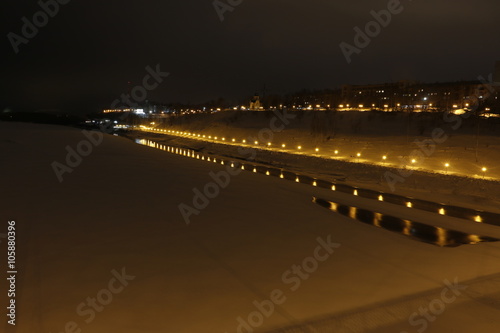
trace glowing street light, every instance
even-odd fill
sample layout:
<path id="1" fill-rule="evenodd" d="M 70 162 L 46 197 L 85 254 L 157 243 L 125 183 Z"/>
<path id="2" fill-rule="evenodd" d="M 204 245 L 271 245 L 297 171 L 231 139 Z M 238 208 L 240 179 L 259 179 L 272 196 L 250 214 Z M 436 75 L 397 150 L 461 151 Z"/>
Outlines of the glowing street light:
<path id="1" fill-rule="evenodd" d="M 319 152 L 319 148 L 315 148 L 315 151 L 318 152 Z"/>
<path id="2" fill-rule="evenodd" d="M 283 144 L 281 145 L 283 149 L 284 148 L 286 147 L 286 144 Z"/>
<path id="3" fill-rule="evenodd" d="M 255 141 L 254 144 L 257 145 L 258 145 L 258 141 Z"/>
<path id="4" fill-rule="evenodd" d="M 416 159 L 412 159 L 411 162 L 413 164 L 415 164 L 417 162 Z"/>
<path id="5" fill-rule="evenodd" d="M 302 146 L 299 146 L 297 147 L 299 151 L 300 150 L 302 149 Z"/>
<path id="6" fill-rule="evenodd" d="M 357 153 L 357 156 L 358 158 L 361 157 L 361 153 Z"/>
<path id="7" fill-rule="evenodd" d="M 334 152 L 335 155 L 338 155 L 339 153 L 338 149 L 337 151 L 336 149 Z"/>
<path id="8" fill-rule="evenodd" d="M 384 161 L 387 160 L 387 156 L 385 154 L 382 158 Z"/>
<path id="9" fill-rule="evenodd" d="M 268 142 L 267 145 L 270 146 L 273 144 L 270 142 Z"/>
<path id="10" fill-rule="evenodd" d="M 446 174 L 448 174 L 448 170 L 450 166 L 450 165 L 448 162 L 444 164 L 444 165 L 446 169 Z"/>

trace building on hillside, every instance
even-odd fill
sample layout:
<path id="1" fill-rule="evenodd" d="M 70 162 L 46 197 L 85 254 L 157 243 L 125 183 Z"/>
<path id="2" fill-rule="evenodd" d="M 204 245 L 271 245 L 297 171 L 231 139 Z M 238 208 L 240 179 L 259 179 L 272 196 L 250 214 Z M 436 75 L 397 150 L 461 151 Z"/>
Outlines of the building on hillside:
<path id="1" fill-rule="evenodd" d="M 260 100 L 260 96 L 256 93 L 253 97 L 250 102 L 249 110 L 251 110 L 255 111 L 262 110 L 263 108 Z"/>
<path id="2" fill-rule="evenodd" d="M 480 100 L 485 100 L 491 97 L 493 92 L 492 85 L 477 81 L 468 81 L 441 83 L 431 83 L 431 84 L 408 81 L 401 81 L 396 83 L 392 83 L 368 85 L 344 85 L 342 88 L 340 109 L 382 109 L 387 111 L 400 110 L 408 110 L 423 111 L 442 110 L 465 109 L 469 108 Z"/>

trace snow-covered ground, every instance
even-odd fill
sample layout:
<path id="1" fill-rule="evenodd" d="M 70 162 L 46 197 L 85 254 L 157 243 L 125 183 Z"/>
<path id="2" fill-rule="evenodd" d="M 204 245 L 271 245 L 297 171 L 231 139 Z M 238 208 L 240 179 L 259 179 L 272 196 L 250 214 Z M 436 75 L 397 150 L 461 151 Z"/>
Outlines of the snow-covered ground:
<path id="1" fill-rule="evenodd" d="M 425 327 L 425 332 L 497 332 L 499 328 L 500 300 L 500 243 L 492 243 L 446 248 L 419 242 L 402 235 L 361 223 L 318 206 L 311 199 L 315 197 L 450 229 L 492 237 L 500 237 L 500 228 L 392 205 L 250 172 L 243 172 L 230 178 L 229 184 L 210 199 L 208 206 L 192 217 L 188 226 L 179 211 L 179 204 L 193 205 L 194 191 L 215 182 L 209 172 L 222 173 L 228 166 L 189 158 L 138 145 L 127 139 L 108 135 L 88 156 L 59 182 L 51 166 L 54 161 L 65 163 L 65 146 L 76 147 L 86 138 L 79 130 L 47 125 L 0 123 L 0 139 L 2 186 L 0 220 L 0 233 L 6 233 L 8 220 L 16 220 L 18 269 L 16 299 L 18 318 L 15 332 L 94 332 L 277 332 L 279 328 L 297 325 L 301 328 L 292 332 L 414 332 Z M 86 302 L 97 297 L 94 311 Z M 0 246 L 5 261 L 5 241 Z M 456 279 L 460 287 L 450 289 Z M 7 294 L 3 283 L 1 295 Z"/>

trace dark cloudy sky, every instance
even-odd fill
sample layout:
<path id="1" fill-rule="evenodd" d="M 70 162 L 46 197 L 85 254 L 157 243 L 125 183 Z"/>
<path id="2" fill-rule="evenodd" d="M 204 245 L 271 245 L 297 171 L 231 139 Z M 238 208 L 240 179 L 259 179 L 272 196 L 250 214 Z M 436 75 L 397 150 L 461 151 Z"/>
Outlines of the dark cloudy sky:
<path id="1" fill-rule="evenodd" d="M 200 102 L 221 96 L 235 101 L 260 90 L 265 83 L 269 93 L 284 93 L 306 88 L 334 88 L 344 83 L 372 83 L 406 79 L 433 81 L 473 79 L 491 72 L 495 61 L 500 59 L 500 0 L 402 0 L 403 12 L 393 17 L 391 23 L 348 65 L 339 47 L 340 42 L 353 43 L 355 25 L 362 27 L 372 19 L 369 11 L 386 9 L 388 0 L 245 0 L 231 12 L 225 13 L 225 20 L 221 22 L 213 6 L 213 0 L 73 0 L 61 6 L 59 13 L 26 45 L 19 45 L 20 52 L 16 55 L 6 35 L 10 32 L 21 34 L 23 15 L 30 20 L 40 8 L 36 0 L 3 0 L 0 26 L 3 34 L 1 48 L 3 63 L 1 77 L 0 108 L 69 109 L 83 111 L 106 107 L 120 94 L 127 91 L 127 82 L 141 83 L 146 66 L 160 64 L 162 70 L 172 73 L 159 88 L 149 93 L 149 99 L 159 101 Z"/>

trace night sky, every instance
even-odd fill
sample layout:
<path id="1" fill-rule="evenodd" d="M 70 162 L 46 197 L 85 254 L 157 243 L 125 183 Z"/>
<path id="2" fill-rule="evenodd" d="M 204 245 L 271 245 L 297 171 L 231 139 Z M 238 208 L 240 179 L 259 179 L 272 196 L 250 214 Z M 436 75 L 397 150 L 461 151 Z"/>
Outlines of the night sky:
<path id="1" fill-rule="evenodd" d="M 21 36 L 22 16 L 31 20 L 40 7 L 35 0 L 3 0 L 0 26 L 4 37 L 1 46 L 3 62 L 0 98 L 0 109 L 56 109 L 77 112 L 91 112 L 110 105 L 113 100 L 128 91 L 129 81 L 134 85 L 140 84 L 146 73 L 145 67 L 160 64 L 160 70 L 171 73 L 158 88 L 150 92 L 147 99 L 162 102 L 198 103 L 220 97 L 237 103 L 266 86 L 268 94 L 281 94 L 302 89 L 336 88 L 345 83 L 354 84 L 375 83 L 406 79 L 432 82 L 437 81 L 471 80 L 491 73 L 496 60 L 500 60 L 499 16 L 500 4 L 499 0 L 401 0 L 402 12 L 392 17 L 392 22 L 358 55 L 353 55 L 351 64 L 347 64 L 339 46 L 341 42 L 353 43 L 355 26 L 363 27 L 373 19 L 369 11 L 386 9 L 389 1 L 359 0 L 245 0 L 232 11 L 224 13 L 225 20 L 221 22 L 211 0 L 145 0 L 141 1 L 117 0 L 72 0 L 59 8 L 59 12 L 26 44 L 19 45 L 19 54 L 15 53 L 7 36 L 10 31 Z"/>

